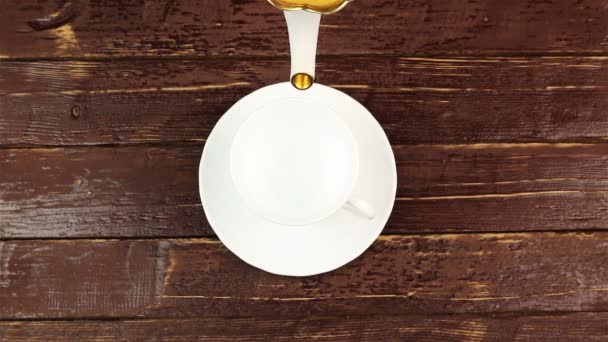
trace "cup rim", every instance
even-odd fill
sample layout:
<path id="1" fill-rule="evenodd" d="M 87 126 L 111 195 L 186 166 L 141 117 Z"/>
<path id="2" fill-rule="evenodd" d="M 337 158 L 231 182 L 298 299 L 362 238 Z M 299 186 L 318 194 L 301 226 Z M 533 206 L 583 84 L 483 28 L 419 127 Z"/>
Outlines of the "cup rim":
<path id="1" fill-rule="evenodd" d="M 257 107 L 248 114 L 249 115 L 241 124 L 232 140 L 230 148 L 230 170 L 232 182 L 237 192 L 246 205 L 251 210 L 257 215 L 269 221 L 283 226 L 298 227 L 309 225 L 322 220 L 330 216 L 344 206 L 352 196 L 359 176 L 360 161 L 359 154 L 359 145 L 357 140 L 347 122 L 341 118 L 331 107 L 318 98 L 314 99 L 303 97 L 286 96 L 288 97 L 272 98 L 262 105 Z M 246 192 L 242 188 L 243 185 L 236 175 L 234 163 L 235 157 L 235 143 L 246 124 L 250 123 L 263 108 L 278 102 L 290 101 L 288 100 L 295 100 L 319 105 L 320 101 L 326 112 L 322 115 L 331 115 L 336 121 L 343 125 L 352 143 L 352 147 L 354 154 L 354 168 L 347 186 L 346 185 L 338 198 L 338 196 L 334 199 L 323 213 L 303 219 L 299 218 L 295 219 L 288 219 L 284 217 L 280 217 L 263 209 L 261 205 Z"/>

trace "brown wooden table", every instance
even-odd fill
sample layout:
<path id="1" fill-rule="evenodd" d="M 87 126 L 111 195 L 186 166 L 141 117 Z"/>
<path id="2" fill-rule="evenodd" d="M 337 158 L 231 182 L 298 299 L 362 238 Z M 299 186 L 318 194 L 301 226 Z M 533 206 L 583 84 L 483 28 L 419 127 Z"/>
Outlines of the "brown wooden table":
<path id="1" fill-rule="evenodd" d="M 319 276 L 303 278 L 276 277 L 248 266 L 222 247 L 206 222 L 198 196 L 197 167 L 205 139 L 219 117 L 238 99 L 261 86 L 286 80 L 289 72 L 288 42 L 283 15 L 262 0 L 223 1 L 199 0 L 92 0 L 72 7 L 52 21 L 35 21 L 58 11 L 66 1 L 2 0 L 0 9 L 0 340 L 231 340 L 267 339 L 302 340 L 588 340 L 608 337 L 608 6 L 604 0 L 505 1 L 427 0 L 357 1 L 338 14 L 322 18 L 317 72 L 319 81 L 346 92 L 368 107 L 385 129 L 394 147 L 399 176 L 398 199 L 384 234 L 364 255 L 341 269 Z"/>

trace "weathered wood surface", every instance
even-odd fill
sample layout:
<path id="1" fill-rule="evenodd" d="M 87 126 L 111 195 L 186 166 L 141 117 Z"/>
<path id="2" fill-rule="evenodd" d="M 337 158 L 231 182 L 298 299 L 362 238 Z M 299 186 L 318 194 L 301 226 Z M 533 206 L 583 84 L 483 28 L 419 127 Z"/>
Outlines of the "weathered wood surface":
<path id="1" fill-rule="evenodd" d="M 572 314 L 512 316 L 459 315 L 353 317 L 316 317 L 297 319 L 265 318 L 238 318 L 117 320 L 111 321 L 84 320 L 80 321 L 26 321 L 0 322 L 0 337 L 4 342 L 46 341 L 50 335 L 56 341 L 267 341 L 308 341 L 312 340 L 335 341 L 456 341 L 564 341 L 587 341 L 604 340 L 608 332 L 608 313 L 577 313 Z"/>
<path id="2" fill-rule="evenodd" d="M 90 236 L 164 236 L 209 235 L 210 230 L 205 220 L 198 193 L 198 163 L 202 150 L 202 145 L 170 148 L 144 148 L 134 147 L 117 149 L 111 148 L 25 149 L 10 149 L 0 150 L 0 170 L 4 170 L 0 183 L 0 237 L 17 237 Z"/>
<path id="3" fill-rule="evenodd" d="M 0 287 L 0 318 L 145 317 L 249 317 L 253 316 L 306 317 L 313 315 L 389 315 L 415 313 L 480 313 L 526 311 L 542 312 L 601 311 L 608 309 L 608 271 L 605 267 L 607 260 L 608 233 L 521 233 L 517 234 L 469 234 L 406 236 L 383 236 L 362 256 L 346 266 L 326 274 L 304 278 L 284 277 L 266 273 L 245 264 L 215 240 L 200 239 L 138 240 L 29 240 L 0 242 Z"/>
<path id="4" fill-rule="evenodd" d="M 575 230 L 608 229 L 608 144 L 474 144 L 470 145 L 422 145 L 394 147 L 398 170 L 398 197 L 393 214 L 385 229 L 386 233 L 549 230 Z M 211 236 L 212 232 L 204 216 L 198 193 L 198 165 L 203 146 L 203 142 L 191 145 L 156 147 L 151 146 L 18 149 L 0 149 L 0 170 L 4 170 L 0 183 L 0 238 Z"/>
<path id="5" fill-rule="evenodd" d="M 550 1 L 517 0 L 465 1 L 422 0 L 416 1 L 391 0 L 387 1 L 362 1 L 347 7 L 337 15 L 328 15 L 323 18 L 319 47 L 320 54 L 442 54 L 446 55 L 513 54 L 546 52 L 557 53 L 602 53 L 607 51 L 608 11 L 603 0 L 572 1 L 568 0 Z M 3 9 L 0 15 L 0 57 L 16 58 L 113 56 L 173 55 L 265 55 L 286 54 L 288 50 L 286 27 L 281 13 L 264 1 L 220 1 L 202 0 L 178 1 L 90 1 L 88 7 L 71 23 L 57 29 L 36 32 L 27 25 L 28 21 L 46 17 L 58 11 L 62 2 L 56 1 L 39 2 L 35 0 L 15 1 L 5 0 L 0 3 Z"/>
<path id="6" fill-rule="evenodd" d="M 382 57 L 340 58 L 319 58 L 317 71 L 320 82 L 337 87 L 354 97 L 369 109 L 383 126 L 393 144 L 499 142 L 605 141 L 608 133 L 608 57 L 453 58 L 445 59 Z M 288 80 L 289 68 L 287 59 L 267 60 L 170 60 L 39 62 L 0 62 L 0 145 L 79 145 L 199 141 L 205 138 L 221 115 L 238 99 L 261 86 Z"/>
<path id="7" fill-rule="evenodd" d="M 215 122 L 240 97 L 265 85 L 285 81 L 289 72 L 287 35 L 282 14 L 263 1 L 92 1 L 65 26 L 35 32 L 26 22 L 55 13 L 66 1 L 0 1 L 0 297 L 0 340 L 265 340 L 270 336 L 291 340 L 586 340 L 606 338 L 608 302 L 608 177 L 608 76 L 608 6 L 601 0 L 532 1 L 399 0 L 355 2 L 339 14 L 323 17 L 319 47 L 318 80 L 352 95 L 372 111 L 393 142 L 399 175 L 398 198 L 384 235 L 361 257 L 332 273 L 306 278 L 286 278 L 265 273 L 243 263 L 214 238 L 200 205 L 196 173 L 203 144 Z"/>

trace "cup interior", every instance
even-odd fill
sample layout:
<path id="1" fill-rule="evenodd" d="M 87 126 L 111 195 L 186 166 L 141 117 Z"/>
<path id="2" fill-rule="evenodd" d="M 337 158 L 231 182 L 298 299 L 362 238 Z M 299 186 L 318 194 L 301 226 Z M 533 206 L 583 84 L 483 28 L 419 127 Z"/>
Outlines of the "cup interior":
<path id="1" fill-rule="evenodd" d="M 285 225 L 304 225 L 318 221 L 330 215 L 344 205 L 353 189 L 358 174 L 358 146 L 351 131 L 345 122 L 327 106 L 308 99 L 286 98 L 268 103 L 255 110 L 238 130 L 231 147 L 230 161 L 232 177 L 235 187 L 248 207 L 261 216 L 271 221 Z"/>

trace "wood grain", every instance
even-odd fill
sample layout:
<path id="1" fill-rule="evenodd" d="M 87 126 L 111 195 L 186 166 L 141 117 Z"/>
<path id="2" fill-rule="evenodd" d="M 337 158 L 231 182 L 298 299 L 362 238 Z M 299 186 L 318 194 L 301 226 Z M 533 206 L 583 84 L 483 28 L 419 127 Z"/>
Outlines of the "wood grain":
<path id="1" fill-rule="evenodd" d="M 166 236 L 207 235 L 211 233 L 203 213 L 198 193 L 198 162 L 203 149 L 202 145 L 168 148 L 138 148 L 18 149 L 0 150 L 0 170 L 13 170 L 3 174 L 0 183 L 0 230 L 2 237 L 107 236 Z"/>
<path id="2" fill-rule="evenodd" d="M 607 229 L 608 215 L 608 144 L 473 144 L 469 145 L 422 145 L 394 147 L 398 170 L 398 198 L 385 232 L 395 234 L 422 232 L 436 232 L 556 230 L 590 230 Z M 159 147 L 152 146 L 15 149 L 0 150 L 0 170 L 5 170 L 0 183 L 0 238 L 213 236 L 204 216 L 198 193 L 198 165 L 203 146 L 201 144 Z"/>
<path id="3" fill-rule="evenodd" d="M 514 316 L 510 315 L 456 315 L 348 317 L 316 317 L 297 319 L 265 318 L 250 318 L 164 319 L 101 321 L 88 320 L 78 321 L 26 321 L 0 322 L 0 337 L 5 342 L 44 341 L 51 335 L 55 341 L 242 341 L 307 341 L 319 339 L 325 341 L 447 341 L 531 341 L 603 341 L 608 333 L 607 313 L 577 313 L 571 314 Z"/>
<path id="4" fill-rule="evenodd" d="M 608 309 L 607 258 L 608 233 L 521 233 L 517 234 L 469 234 L 406 236 L 383 236 L 361 257 L 344 267 L 323 275 L 301 278 L 275 276 L 248 266 L 216 241 L 204 239 L 158 240 L 39 240 L 7 241 L 0 243 L 0 287 L 0 318 L 145 317 L 265 317 L 308 317 L 312 315 L 389 315 L 419 313 L 480 313 L 526 311 L 544 312 L 601 311 Z"/>
<path id="5" fill-rule="evenodd" d="M 287 34 L 282 14 L 263 1 L 162 0 L 82 1 L 64 15 L 57 13 L 66 1 L 0 1 L 0 334 L 1 341 L 44 340 L 310 340 L 346 340 L 391 341 L 602 340 L 608 333 L 608 253 L 608 179 L 605 175 L 608 164 L 608 49 L 608 7 L 603 0 L 512 1 L 398 0 L 356 2 L 338 14 L 323 17 L 319 46 L 318 80 L 348 93 L 371 110 L 390 137 L 397 161 L 399 181 L 396 207 L 384 233 L 363 256 L 334 272 L 302 279 L 270 275 L 245 264 L 215 239 L 202 210 L 198 194 L 197 169 L 202 147 L 215 122 L 237 99 L 267 84 L 286 81 L 289 73 Z M 68 24 L 36 20 L 55 16 Z"/>
<path id="6" fill-rule="evenodd" d="M 605 53 L 608 9 L 603 0 L 572 1 L 568 0 L 551 1 L 515 0 L 507 2 L 499 0 L 484 1 L 400 0 L 379 1 L 362 1 L 346 8 L 338 14 L 325 16 L 321 27 L 319 48 L 320 54 L 378 54 L 457 55 L 551 53 Z M 26 0 L 17 2 L 2 1 L 3 12 L 0 16 L 0 55 L 11 58 L 150 56 L 285 55 L 288 51 L 286 28 L 282 14 L 264 1 L 222 1 L 200 0 L 178 1 L 90 1 L 89 6 L 71 23 L 58 29 L 35 32 L 27 25 L 28 21 L 49 16 L 59 10 L 62 2 Z"/>
<path id="7" fill-rule="evenodd" d="M 604 142 L 608 134 L 608 59 L 604 57 L 455 58 L 444 59 L 432 58 L 365 57 L 334 58 L 319 58 L 317 74 L 321 83 L 332 85 L 352 96 L 369 109 L 383 126 L 393 144 L 442 144 L 486 142 Z M 262 86 L 287 80 L 289 67 L 286 59 L 268 60 L 221 59 L 217 60 L 139 60 L 135 61 L 9 62 L 0 63 L 0 145 L 25 146 L 160 143 L 201 140 L 206 138 L 216 121 L 238 99 Z"/>
<path id="8" fill-rule="evenodd" d="M 606 144 L 474 144 L 462 145 L 399 146 L 394 148 L 397 158 L 399 181 L 399 200 L 388 226 L 392 232 L 425 231 L 467 231 L 605 229 L 608 218 L 605 214 L 607 209 L 606 175 L 608 150 Z"/>

